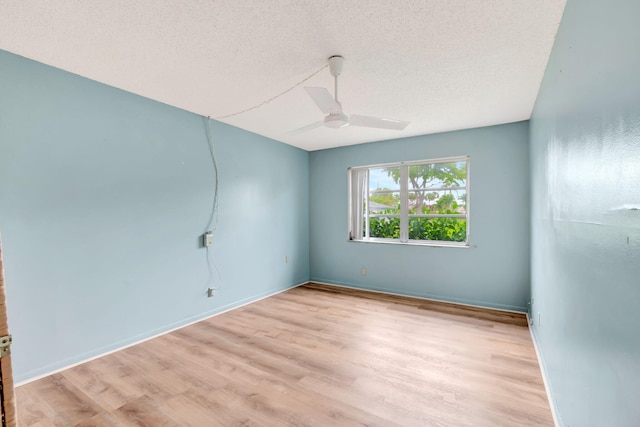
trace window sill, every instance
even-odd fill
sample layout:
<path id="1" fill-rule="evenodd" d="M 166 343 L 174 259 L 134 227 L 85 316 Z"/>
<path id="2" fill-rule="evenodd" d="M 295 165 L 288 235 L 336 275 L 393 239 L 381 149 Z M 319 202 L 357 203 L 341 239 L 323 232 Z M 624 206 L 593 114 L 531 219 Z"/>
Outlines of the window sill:
<path id="1" fill-rule="evenodd" d="M 348 242 L 381 244 L 398 245 L 419 246 L 428 247 L 451 248 L 459 248 L 466 249 L 470 248 L 469 242 L 454 242 L 432 241 L 427 241 L 423 242 L 417 241 L 412 241 L 402 242 L 394 240 L 386 239 L 369 239 L 367 240 L 348 240 Z"/>

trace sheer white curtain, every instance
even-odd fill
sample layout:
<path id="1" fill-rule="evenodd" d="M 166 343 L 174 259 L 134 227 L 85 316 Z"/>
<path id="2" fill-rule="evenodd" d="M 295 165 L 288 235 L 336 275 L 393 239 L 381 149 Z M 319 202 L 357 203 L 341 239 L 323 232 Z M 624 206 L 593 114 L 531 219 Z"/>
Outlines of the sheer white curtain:
<path id="1" fill-rule="evenodd" d="M 354 168 L 349 170 L 350 176 L 350 185 L 349 212 L 350 216 L 349 235 L 350 240 L 363 240 L 364 206 L 367 192 L 368 174 L 368 168 Z"/>

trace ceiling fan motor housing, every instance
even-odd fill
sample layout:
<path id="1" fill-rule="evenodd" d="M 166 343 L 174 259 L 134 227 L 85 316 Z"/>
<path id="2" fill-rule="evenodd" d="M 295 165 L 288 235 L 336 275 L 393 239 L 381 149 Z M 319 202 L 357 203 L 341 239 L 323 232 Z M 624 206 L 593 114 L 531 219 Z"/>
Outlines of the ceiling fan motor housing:
<path id="1" fill-rule="evenodd" d="M 335 129 L 344 127 L 348 125 L 348 116 L 341 112 L 337 112 L 335 113 L 331 113 L 325 117 L 324 122 L 327 127 L 331 128 L 335 128 Z"/>

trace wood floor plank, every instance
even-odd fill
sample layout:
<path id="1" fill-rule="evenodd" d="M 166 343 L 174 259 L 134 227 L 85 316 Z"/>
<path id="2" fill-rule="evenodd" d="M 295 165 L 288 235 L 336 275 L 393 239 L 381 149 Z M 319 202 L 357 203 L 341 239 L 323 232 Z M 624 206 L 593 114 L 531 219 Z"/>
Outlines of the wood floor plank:
<path id="1" fill-rule="evenodd" d="M 36 420 L 36 422 L 44 423 L 49 422 L 61 426 L 68 426 L 73 425 L 82 420 L 93 416 L 104 410 L 96 402 L 91 399 L 80 389 L 69 382 L 63 374 L 55 374 L 32 383 L 31 391 L 32 401 L 37 406 L 27 408 L 27 413 L 31 414 L 39 412 L 44 416 Z M 18 424 L 23 424 L 21 414 L 18 419 Z M 21 390 L 20 386 L 17 390 Z"/>
<path id="2" fill-rule="evenodd" d="M 18 418 L 21 426 L 286 426 L 364 426 L 553 426 L 537 359 L 523 315 L 310 283 L 17 388 Z"/>
<path id="3" fill-rule="evenodd" d="M 69 382 L 79 388 L 89 397 L 102 408 L 106 410 L 113 410 L 123 405 L 128 401 L 142 396 L 144 393 L 128 381 L 122 377 L 110 375 L 114 365 L 105 363 L 104 359 L 97 359 L 93 364 L 83 364 L 65 371 L 64 376 Z"/>

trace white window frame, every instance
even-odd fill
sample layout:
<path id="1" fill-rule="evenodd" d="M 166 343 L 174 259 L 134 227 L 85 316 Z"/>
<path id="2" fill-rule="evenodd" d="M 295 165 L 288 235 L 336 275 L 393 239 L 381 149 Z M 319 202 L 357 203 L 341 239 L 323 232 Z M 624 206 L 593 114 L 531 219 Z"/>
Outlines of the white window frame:
<path id="1" fill-rule="evenodd" d="M 353 242 L 378 243 L 448 247 L 457 247 L 468 248 L 470 239 L 470 156 L 465 156 L 389 163 L 352 167 L 348 168 L 348 190 L 349 228 L 348 241 Z M 460 218 L 466 220 L 466 239 L 462 242 L 457 242 L 437 240 L 415 240 L 409 239 L 409 226 L 408 199 L 409 193 L 416 189 L 409 189 L 408 171 L 410 166 L 454 162 L 466 162 L 466 187 L 453 187 L 454 189 L 466 189 L 465 214 L 412 214 L 411 217 L 441 218 Z M 389 217 L 389 214 L 372 214 L 368 208 L 370 195 L 369 186 L 369 169 L 400 167 L 400 235 L 398 239 L 369 237 L 369 218 L 376 217 Z M 440 189 L 430 188 L 425 190 L 435 191 Z M 364 202 L 365 207 L 363 212 L 359 212 L 362 208 Z M 398 189 L 389 191 L 398 193 Z M 363 231 L 363 222 L 366 227 Z M 364 232 L 365 236 L 359 239 Z"/>

